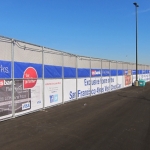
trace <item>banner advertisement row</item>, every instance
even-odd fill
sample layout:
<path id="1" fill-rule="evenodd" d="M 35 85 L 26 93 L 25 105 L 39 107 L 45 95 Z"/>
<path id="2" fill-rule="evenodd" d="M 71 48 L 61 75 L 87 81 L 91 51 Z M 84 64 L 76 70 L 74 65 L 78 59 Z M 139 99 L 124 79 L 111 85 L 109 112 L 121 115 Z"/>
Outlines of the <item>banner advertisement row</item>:
<path id="1" fill-rule="evenodd" d="M 47 79 L 50 78 L 54 79 L 63 78 L 76 78 L 95 77 L 99 77 L 118 76 L 122 76 L 126 74 L 130 74 L 134 75 L 136 74 L 136 70 L 120 69 L 107 69 L 103 68 L 99 69 L 89 68 L 76 68 L 63 66 L 45 65 L 33 63 L 19 62 L 14 62 L 14 67 L 13 71 L 14 73 L 13 78 L 12 76 L 12 63 L 13 62 L 0 60 L 0 78 L 5 79 L 10 79 L 12 78 L 18 79 L 35 78 L 43 78 Z M 150 74 L 150 70 L 138 70 L 138 73 L 139 75 L 143 75 Z"/>
<path id="2" fill-rule="evenodd" d="M 136 75 L 132 75 L 131 70 L 126 70 L 123 76 L 108 76 L 104 77 L 100 76 L 80 78 L 68 79 L 46 79 L 42 80 L 37 78 L 36 71 L 33 71 L 33 68 L 29 68 L 25 70 L 23 75 L 24 79 L 15 79 L 14 82 L 14 86 L 13 85 L 12 87 L 13 81 L 14 80 L 6 79 L 1 79 L 0 82 L 0 120 L 12 116 L 12 109 L 15 114 L 15 116 L 17 116 L 25 114 L 33 111 L 52 106 L 77 99 L 83 98 L 85 97 L 92 96 L 108 92 L 122 88 L 127 87 L 132 85 L 132 84 L 135 80 Z M 150 74 L 140 74 L 139 76 L 138 74 L 138 79 L 143 79 L 146 81 L 150 81 Z"/>

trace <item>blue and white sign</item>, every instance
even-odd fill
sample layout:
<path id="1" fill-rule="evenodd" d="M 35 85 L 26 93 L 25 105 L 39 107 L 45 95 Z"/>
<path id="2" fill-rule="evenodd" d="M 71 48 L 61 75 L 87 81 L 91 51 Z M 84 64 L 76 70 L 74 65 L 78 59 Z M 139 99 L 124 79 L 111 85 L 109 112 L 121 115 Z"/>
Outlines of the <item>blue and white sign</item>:
<path id="1" fill-rule="evenodd" d="M 64 79 L 64 100 L 65 102 L 73 100 L 75 100 L 77 96 L 76 89 L 76 79 Z"/>
<path id="2" fill-rule="evenodd" d="M 113 77 L 112 75 L 110 82 L 111 80 L 111 84 L 110 89 L 111 91 L 120 89 L 122 86 L 121 84 L 117 83 L 117 77 L 115 76 Z"/>
<path id="3" fill-rule="evenodd" d="M 4 78 L 2 79 L 6 78 L 9 79 L 7 78 L 11 78 L 11 62 L 7 61 L 4 61 L 0 60 L 0 78 Z"/>
<path id="4" fill-rule="evenodd" d="M 91 83 L 90 78 L 81 78 L 77 80 L 78 84 L 78 89 L 77 87 L 78 91 L 77 89 L 78 98 L 81 98 L 90 96 L 91 92 L 90 89 L 90 85 Z"/>
<path id="5" fill-rule="evenodd" d="M 91 78 L 91 95 L 95 95 L 100 94 L 103 92 L 101 85 L 101 77 L 96 77 L 94 78 L 95 77 Z"/>
<path id="6" fill-rule="evenodd" d="M 112 79 L 108 77 L 102 77 L 102 82 L 101 80 L 102 86 L 102 93 L 109 92 L 110 90 L 110 84 Z"/>
<path id="7" fill-rule="evenodd" d="M 46 80 L 45 81 L 45 92 L 44 90 L 45 98 L 45 107 L 51 106 L 54 105 L 61 103 L 62 103 L 62 79 L 48 79 Z"/>
<path id="8" fill-rule="evenodd" d="M 110 76 L 110 69 L 102 69 L 102 75 L 103 77 Z"/>
<path id="9" fill-rule="evenodd" d="M 118 76 L 117 79 L 117 83 L 120 87 L 121 88 L 125 87 L 124 86 L 123 78 L 124 80 L 123 76 Z"/>

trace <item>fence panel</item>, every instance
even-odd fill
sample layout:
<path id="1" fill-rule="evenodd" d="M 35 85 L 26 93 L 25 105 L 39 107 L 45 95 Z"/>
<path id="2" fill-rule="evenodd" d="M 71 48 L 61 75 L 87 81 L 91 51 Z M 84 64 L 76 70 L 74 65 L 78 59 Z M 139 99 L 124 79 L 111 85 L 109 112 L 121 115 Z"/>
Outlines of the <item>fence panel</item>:
<path id="1" fill-rule="evenodd" d="M 77 98 L 81 98 L 90 96 L 91 94 L 91 85 L 90 87 L 91 83 L 90 84 L 91 80 L 90 82 L 91 72 L 91 67 L 90 58 L 84 57 L 78 57 L 77 60 L 78 67 L 77 72 L 78 77 L 77 82 L 77 89 L 78 93 L 77 94 Z"/>
<path id="2" fill-rule="evenodd" d="M 101 78 L 102 80 L 101 75 L 102 75 L 101 72 L 102 72 L 101 67 L 101 60 L 100 59 L 96 59 L 92 58 L 91 61 L 91 95 L 96 95 L 101 93 L 102 84 L 101 83 Z"/>
<path id="3" fill-rule="evenodd" d="M 77 57 L 73 55 L 65 54 L 63 55 L 64 73 L 64 84 L 63 89 L 64 93 L 63 91 L 64 95 L 64 102 L 69 102 L 67 101 L 75 100 L 77 97 L 77 71 L 76 66 L 77 68 Z"/>
<path id="4" fill-rule="evenodd" d="M 14 83 L 15 81 L 14 88 L 15 89 L 14 96 L 14 111 L 16 116 L 17 116 L 32 112 L 40 109 L 43 108 L 43 90 L 42 71 L 42 47 L 18 41 L 15 42 L 14 51 Z"/>
<path id="5" fill-rule="evenodd" d="M 102 81 L 101 79 L 102 87 L 102 93 L 109 92 L 110 90 L 110 61 L 108 60 L 102 60 Z"/>
<path id="6" fill-rule="evenodd" d="M 118 86 L 117 82 L 118 84 L 118 72 L 117 74 L 118 71 L 117 66 L 117 62 L 115 61 L 111 61 L 110 64 L 110 71 L 111 77 L 109 83 L 110 81 L 110 88 L 111 92 L 113 90 L 117 90 L 117 89 L 121 87 L 119 86 Z"/>
<path id="7" fill-rule="evenodd" d="M 12 40 L 10 39 L 4 38 L 0 38 L 0 53 L 1 51 L 0 58 L 0 120 L 2 120 L 7 118 L 12 117 L 12 93 L 13 95 L 12 88 L 13 83 L 12 76 L 12 53 L 12 43 L 11 45 Z"/>
<path id="8" fill-rule="evenodd" d="M 63 80 L 64 74 L 63 61 L 63 57 L 62 52 L 56 51 L 50 49 L 44 48 L 44 82 L 44 107 L 48 107 L 60 104 L 63 102 Z"/>

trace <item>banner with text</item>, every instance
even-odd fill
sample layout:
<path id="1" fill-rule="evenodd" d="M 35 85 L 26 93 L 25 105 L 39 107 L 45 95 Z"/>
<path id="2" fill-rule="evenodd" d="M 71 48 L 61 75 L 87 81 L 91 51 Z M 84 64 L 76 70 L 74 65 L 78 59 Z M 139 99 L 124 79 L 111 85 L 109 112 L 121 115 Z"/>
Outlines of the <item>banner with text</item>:
<path id="1" fill-rule="evenodd" d="M 75 100 L 76 98 L 76 94 L 77 96 L 76 91 L 76 79 L 64 79 L 64 102 L 71 101 L 71 100 Z"/>
<path id="2" fill-rule="evenodd" d="M 45 97 L 45 107 L 52 106 L 57 104 L 62 103 L 62 79 L 49 79 L 45 80 L 45 89 L 44 93 Z"/>

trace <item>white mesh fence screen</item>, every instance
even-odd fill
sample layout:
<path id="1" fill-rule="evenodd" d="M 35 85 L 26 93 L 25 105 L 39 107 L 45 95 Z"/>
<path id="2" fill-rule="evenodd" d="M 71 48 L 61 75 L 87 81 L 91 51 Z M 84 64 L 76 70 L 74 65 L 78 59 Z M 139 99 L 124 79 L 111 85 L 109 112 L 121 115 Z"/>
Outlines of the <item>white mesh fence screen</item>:
<path id="1" fill-rule="evenodd" d="M 11 40 L 7 39 L 0 39 L 0 54 L 1 52 L 0 56 L 0 60 L 11 61 Z M 5 42 L 6 41 L 8 42 Z"/>
<path id="2" fill-rule="evenodd" d="M 117 69 L 117 62 L 113 61 L 111 61 L 110 68 L 111 69 Z"/>
<path id="3" fill-rule="evenodd" d="M 92 57 L 91 62 L 91 68 L 96 69 L 101 69 L 101 60 L 99 59 L 93 59 Z"/>
<path id="4" fill-rule="evenodd" d="M 78 68 L 90 68 L 90 58 L 84 57 L 78 57 Z"/>
<path id="5" fill-rule="evenodd" d="M 123 63 L 121 62 L 117 62 L 117 69 L 123 69 Z"/>
<path id="6" fill-rule="evenodd" d="M 49 65 L 62 66 L 63 65 L 63 61 L 62 63 L 63 60 L 63 57 L 61 56 L 63 56 L 61 52 L 52 51 L 49 49 L 45 49 L 44 47 L 44 64 Z"/>
<path id="7" fill-rule="evenodd" d="M 23 62 L 34 63 L 41 64 L 42 62 L 42 47 L 37 46 L 21 42 L 16 42 L 14 48 L 14 61 L 19 62 Z"/>
<path id="8" fill-rule="evenodd" d="M 76 63 L 77 59 L 76 61 L 77 57 L 76 56 L 68 55 L 64 55 L 63 58 L 63 63 L 65 67 L 71 67 L 76 68 Z"/>
<path id="9" fill-rule="evenodd" d="M 102 60 L 102 68 L 105 69 L 110 69 L 110 61 L 108 60 Z"/>

